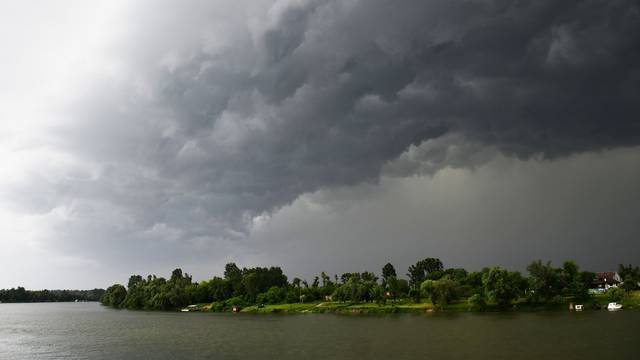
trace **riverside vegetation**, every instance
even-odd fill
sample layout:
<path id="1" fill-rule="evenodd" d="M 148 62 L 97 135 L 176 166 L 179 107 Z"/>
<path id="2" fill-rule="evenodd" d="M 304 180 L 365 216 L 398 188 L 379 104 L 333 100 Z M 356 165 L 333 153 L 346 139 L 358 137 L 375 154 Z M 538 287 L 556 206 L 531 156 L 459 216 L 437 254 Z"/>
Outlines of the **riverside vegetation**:
<path id="1" fill-rule="evenodd" d="M 4 289 L 0 289 L 0 302 L 5 303 L 17 303 L 40 302 L 62 302 L 85 301 L 99 301 L 105 293 L 105 289 L 81 290 L 27 290 L 23 287 L 16 287 L 18 288 Z"/>
<path id="2" fill-rule="evenodd" d="M 558 269 L 549 262 L 533 261 L 527 268 L 528 276 L 498 267 L 489 267 L 477 272 L 469 272 L 461 268 L 445 268 L 438 258 L 426 258 L 409 267 L 406 280 L 399 277 L 393 265 L 388 262 L 382 269 L 380 278 L 369 271 L 330 276 L 323 272 L 310 282 L 296 277 L 290 283 L 280 267 L 239 268 L 235 263 L 225 265 L 224 277 L 214 277 L 207 281 L 193 282 L 191 276 L 178 269 L 174 270 L 168 280 L 163 277 L 132 275 L 126 286 L 117 283 L 107 289 L 100 301 L 105 305 L 116 308 L 155 310 L 176 310 L 192 304 L 190 310 L 221 312 L 242 309 L 242 312 L 267 313 L 287 312 L 291 313 L 322 312 L 351 313 L 419 312 L 436 310 L 459 311 L 476 311 L 527 310 L 565 308 L 570 302 L 583 304 L 589 309 L 596 309 L 610 301 L 620 302 L 627 308 L 640 307 L 640 268 L 620 265 L 619 273 L 624 281 L 620 287 L 613 288 L 602 294 L 592 294 L 589 290 L 596 274 L 581 270 L 574 261 L 566 261 Z"/>

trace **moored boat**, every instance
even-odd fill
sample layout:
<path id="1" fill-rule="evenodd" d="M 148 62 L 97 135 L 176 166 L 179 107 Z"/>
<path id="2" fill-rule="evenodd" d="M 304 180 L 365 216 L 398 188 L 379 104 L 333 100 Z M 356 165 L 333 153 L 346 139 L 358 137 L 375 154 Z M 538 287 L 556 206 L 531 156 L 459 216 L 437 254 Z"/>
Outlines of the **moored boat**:
<path id="1" fill-rule="evenodd" d="M 609 311 L 613 311 L 617 310 L 622 309 L 622 305 L 615 302 L 612 302 L 608 304 L 607 308 Z"/>

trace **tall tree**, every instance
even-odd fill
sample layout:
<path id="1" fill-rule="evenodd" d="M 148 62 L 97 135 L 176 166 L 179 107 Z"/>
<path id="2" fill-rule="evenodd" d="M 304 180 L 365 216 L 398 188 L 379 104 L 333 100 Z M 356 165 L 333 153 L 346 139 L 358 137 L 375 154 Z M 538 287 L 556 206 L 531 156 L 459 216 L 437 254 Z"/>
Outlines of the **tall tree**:
<path id="1" fill-rule="evenodd" d="M 430 273 L 443 270 L 443 265 L 440 259 L 434 258 L 426 258 L 419 261 L 416 264 L 409 267 L 407 275 L 409 278 L 410 286 L 415 290 L 419 290 L 421 284 L 426 278 Z"/>
<path id="2" fill-rule="evenodd" d="M 383 286 L 387 287 L 387 283 L 388 283 L 390 278 L 396 278 L 397 276 L 396 271 L 394 267 L 391 263 L 388 263 L 383 266 L 382 270 Z"/>
<path id="3" fill-rule="evenodd" d="M 227 280 L 231 286 L 232 292 L 234 296 L 242 296 L 244 293 L 242 282 L 243 274 L 242 272 L 235 263 L 227 263 L 225 266 L 224 276 L 225 280 Z"/>

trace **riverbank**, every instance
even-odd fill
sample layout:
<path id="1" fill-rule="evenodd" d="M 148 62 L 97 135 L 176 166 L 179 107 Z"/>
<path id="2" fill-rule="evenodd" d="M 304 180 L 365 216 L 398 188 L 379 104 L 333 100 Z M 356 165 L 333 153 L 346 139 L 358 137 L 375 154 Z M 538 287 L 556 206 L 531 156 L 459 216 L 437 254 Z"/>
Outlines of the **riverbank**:
<path id="1" fill-rule="evenodd" d="M 238 308 L 240 313 L 263 314 L 297 314 L 320 313 L 351 314 L 372 314 L 405 313 L 454 312 L 493 312 L 516 311 L 528 312 L 537 311 L 558 311 L 569 310 L 569 301 L 558 304 L 532 304 L 523 299 L 516 301 L 512 306 L 504 308 L 489 304 L 481 309 L 473 308 L 466 299 L 444 305 L 435 305 L 430 302 L 423 302 L 417 303 L 401 300 L 388 302 L 379 304 L 370 302 L 365 303 L 343 302 L 321 302 L 278 304 L 252 305 Z M 606 305 L 612 301 L 605 295 L 594 295 L 592 301 L 585 303 L 585 311 L 601 310 L 606 309 Z M 619 302 L 623 305 L 624 309 L 640 309 L 640 290 L 629 294 Z M 225 312 L 233 311 L 231 307 L 217 303 L 198 304 L 191 310 L 200 311 Z"/>

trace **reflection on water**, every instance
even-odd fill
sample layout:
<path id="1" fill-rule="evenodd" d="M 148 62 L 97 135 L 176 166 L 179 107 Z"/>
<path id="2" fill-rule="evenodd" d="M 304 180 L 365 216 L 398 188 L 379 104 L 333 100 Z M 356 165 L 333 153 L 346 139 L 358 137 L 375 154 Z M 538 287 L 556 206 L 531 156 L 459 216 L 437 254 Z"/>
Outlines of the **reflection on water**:
<path id="1" fill-rule="evenodd" d="M 96 303 L 67 303 L 63 304 L 0 304 L 0 359 L 306 359 L 537 359 L 637 359 L 640 336 L 640 311 L 625 310 L 613 313 L 602 311 L 575 313 L 564 312 L 354 316 L 319 314 L 270 316 L 266 315 L 144 312 L 107 309 Z"/>

